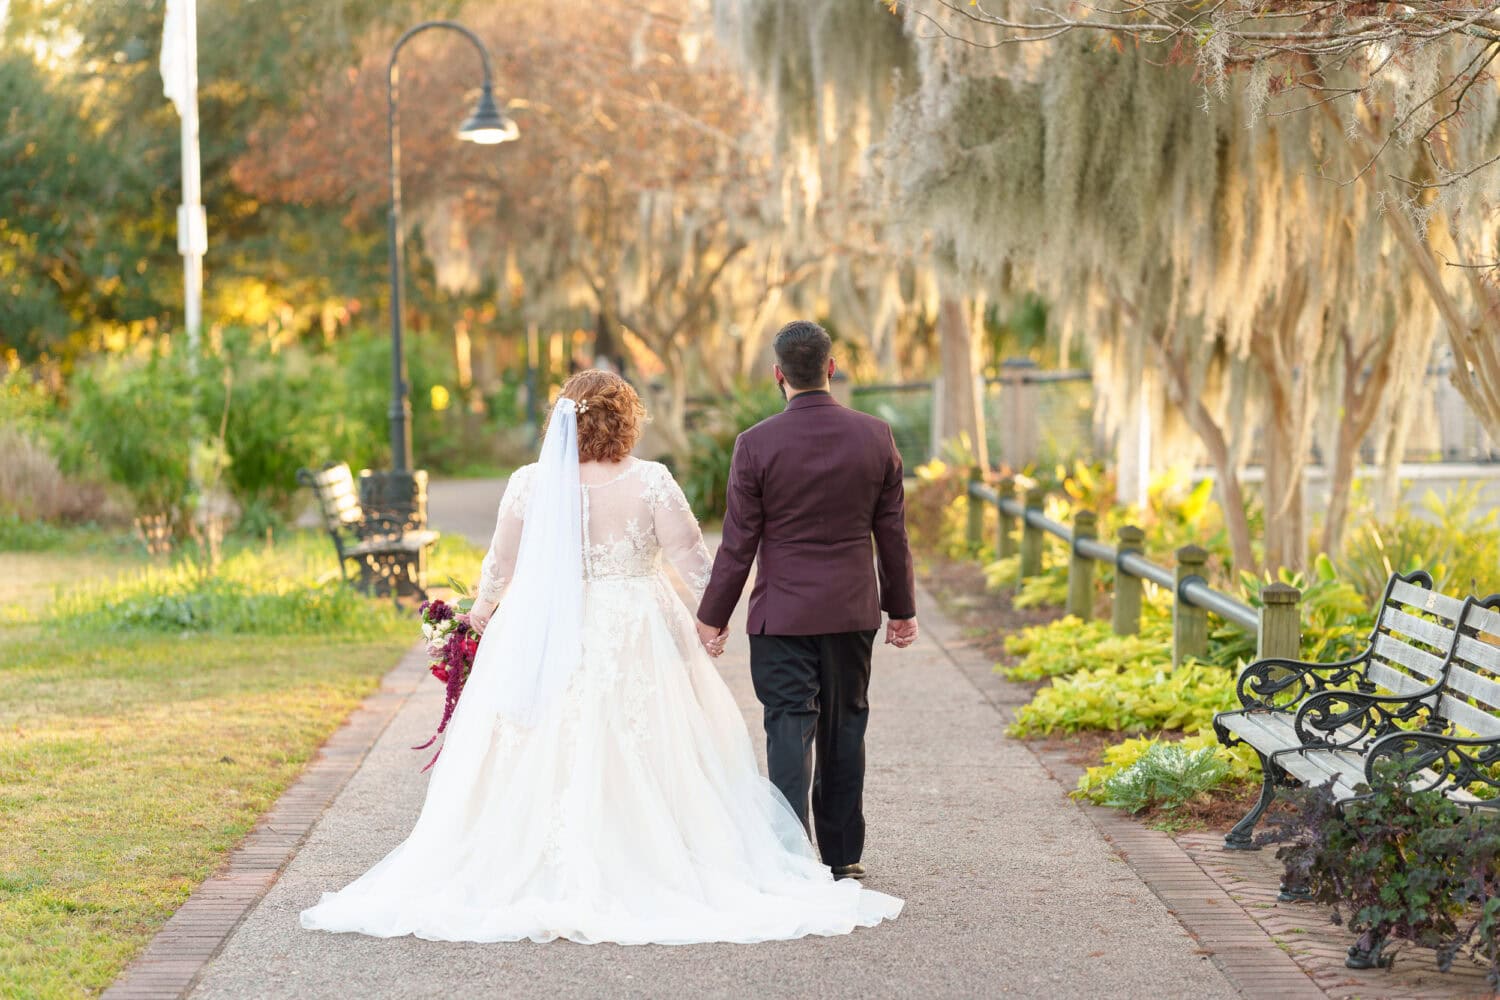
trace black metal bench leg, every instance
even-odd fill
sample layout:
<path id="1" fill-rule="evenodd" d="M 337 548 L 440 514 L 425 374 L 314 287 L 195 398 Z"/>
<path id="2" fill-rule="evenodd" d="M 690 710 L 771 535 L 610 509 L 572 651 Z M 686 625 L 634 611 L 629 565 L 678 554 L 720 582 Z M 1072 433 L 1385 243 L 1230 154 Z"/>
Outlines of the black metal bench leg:
<path id="1" fill-rule="evenodd" d="M 1381 968 L 1388 968 L 1394 963 L 1394 954 L 1383 954 L 1382 949 L 1387 940 L 1385 934 L 1377 934 L 1373 931 L 1365 931 L 1354 944 L 1349 947 L 1345 964 L 1347 968 L 1362 970 Z"/>
<path id="2" fill-rule="evenodd" d="M 1312 894 L 1311 888 L 1305 886 L 1295 886 L 1284 880 L 1280 885 L 1278 901 L 1283 903 L 1302 902 L 1310 901 Z"/>
<path id="3" fill-rule="evenodd" d="M 1276 783 L 1274 766 L 1266 755 L 1257 751 L 1262 764 L 1263 774 L 1263 785 L 1259 798 L 1248 814 L 1238 822 L 1225 837 L 1225 850 L 1260 850 L 1253 842 L 1253 831 L 1256 825 L 1274 799 Z"/>

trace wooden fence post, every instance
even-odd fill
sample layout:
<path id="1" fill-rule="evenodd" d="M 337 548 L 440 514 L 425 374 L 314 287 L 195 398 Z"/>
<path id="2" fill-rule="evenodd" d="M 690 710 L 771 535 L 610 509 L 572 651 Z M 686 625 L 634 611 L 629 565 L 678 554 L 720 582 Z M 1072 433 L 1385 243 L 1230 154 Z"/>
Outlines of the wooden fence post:
<path id="1" fill-rule="evenodd" d="M 1299 605 L 1301 594 L 1298 588 L 1279 582 L 1266 585 L 1261 592 L 1263 606 L 1261 612 L 1258 640 L 1257 658 L 1277 657 L 1296 660 L 1300 658 L 1300 612 Z"/>
<path id="2" fill-rule="evenodd" d="M 1175 572 L 1177 591 L 1174 595 L 1172 660 L 1174 667 L 1179 666 L 1188 658 L 1202 658 L 1206 653 L 1208 644 L 1207 611 L 1189 604 L 1182 599 L 1180 587 L 1183 581 L 1190 577 L 1202 577 L 1208 556 L 1207 551 L 1197 546 L 1189 545 L 1177 550 L 1177 564 Z"/>
<path id="3" fill-rule="evenodd" d="M 971 555 L 979 552 L 983 544 L 984 504 L 972 491 L 973 487 L 983 482 L 983 471 L 977 464 L 970 468 L 966 492 L 967 504 L 967 544 Z"/>
<path id="4" fill-rule="evenodd" d="M 1038 403 L 1040 391 L 1037 385 L 1027 377 L 1037 369 L 1036 362 L 1025 358 L 1009 358 L 1001 363 L 1001 404 L 1006 435 L 1003 443 L 1002 460 L 1013 469 L 1022 469 L 1038 459 Z"/>
<path id="5" fill-rule="evenodd" d="M 1020 550 L 1021 559 L 1018 583 L 1026 578 L 1040 574 L 1042 570 L 1042 556 L 1043 532 L 1023 519 Z M 1032 487 L 1025 492 L 1025 510 L 1041 509 L 1045 495 L 1041 487 Z"/>
<path id="6" fill-rule="evenodd" d="M 1085 621 L 1092 619 L 1095 600 L 1094 587 L 1094 564 L 1092 559 L 1082 555 L 1076 549 L 1076 542 L 1083 538 L 1093 539 L 1097 537 L 1097 516 L 1093 511 L 1081 510 L 1074 515 L 1073 529 L 1075 544 L 1069 563 L 1067 609 L 1068 614 Z"/>
<path id="7" fill-rule="evenodd" d="M 1015 519 L 1007 513 L 1001 505 L 997 503 L 998 531 L 997 558 L 1004 559 L 1016 554 L 1017 550 L 1017 541 L 1014 534 L 1015 528 Z M 1015 479 L 1009 476 L 1001 479 L 997 485 L 997 495 L 1002 501 L 1012 499 L 1015 494 Z"/>
<path id="8" fill-rule="evenodd" d="M 1143 580 L 1125 572 L 1117 566 L 1114 578 L 1112 625 L 1114 633 L 1118 635 L 1134 635 L 1140 632 L 1140 618 L 1143 595 Z M 1143 551 L 1144 531 L 1135 525 L 1125 525 L 1118 532 L 1117 548 L 1120 553 Z"/>

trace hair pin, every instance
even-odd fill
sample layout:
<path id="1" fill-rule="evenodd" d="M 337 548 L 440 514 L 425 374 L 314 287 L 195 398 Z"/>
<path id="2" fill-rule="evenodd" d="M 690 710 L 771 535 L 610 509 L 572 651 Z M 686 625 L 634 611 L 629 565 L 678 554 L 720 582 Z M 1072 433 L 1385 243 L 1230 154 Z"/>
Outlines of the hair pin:
<path id="1" fill-rule="evenodd" d="M 589 407 L 589 400 L 587 398 L 576 401 L 575 406 L 577 414 L 582 414 L 586 413 Z"/>

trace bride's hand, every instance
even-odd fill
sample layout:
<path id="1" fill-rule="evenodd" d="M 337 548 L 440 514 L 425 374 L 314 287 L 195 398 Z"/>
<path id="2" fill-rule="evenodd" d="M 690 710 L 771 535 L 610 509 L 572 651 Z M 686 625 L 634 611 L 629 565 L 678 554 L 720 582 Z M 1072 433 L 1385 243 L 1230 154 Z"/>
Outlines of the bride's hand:
<path id="1" fill-rule="evenodd" d="M 470 627 L 478 634 L 483 635 L 496 609 L 497 605 L 487 602 L 481 602 L 474 605 L 469 614 Z"/>
<path id="2" fill-rule="evenodd" d="M 706 652 L 712 657 L 716 658 L 724 652 L 724 643 L 727 637 L 728 627 L 717 627 L 706 625 L 699 620 L 696 624 L 698 637 Z"/>

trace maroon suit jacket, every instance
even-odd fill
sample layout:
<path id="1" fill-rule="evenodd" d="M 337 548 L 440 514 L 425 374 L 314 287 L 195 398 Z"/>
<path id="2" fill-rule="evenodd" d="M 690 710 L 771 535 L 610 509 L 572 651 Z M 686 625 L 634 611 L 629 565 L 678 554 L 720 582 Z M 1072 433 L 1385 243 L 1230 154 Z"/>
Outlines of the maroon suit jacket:
<path id="1" fill-rule="evenodd" d="M 750 633 L 794 636 L 879 629 L 882 610 L 894 618 L 915 617 L 914 575 L 904 522 L 903 464 L 888 425 L 876 418 L 844 407 L 825 391 L 795 395 L 784 410 L 739 435 L 732 458 L 722 542 L 697 616 L 705 624 L 721 628 L 728 623 L 758 553 L 759 565 L 749 608 Z"/>

